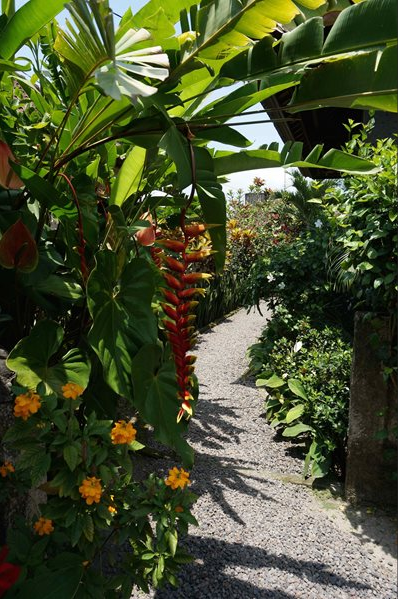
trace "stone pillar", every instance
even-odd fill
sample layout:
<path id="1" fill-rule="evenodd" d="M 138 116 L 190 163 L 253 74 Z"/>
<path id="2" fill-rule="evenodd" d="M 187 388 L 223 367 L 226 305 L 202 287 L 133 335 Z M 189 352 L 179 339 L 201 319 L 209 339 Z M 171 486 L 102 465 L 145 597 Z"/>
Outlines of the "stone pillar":
<path id="1" fill-rule="evenodd" d="M 354 348 L 351 378 L 351 390 L 349 416 L 348 451 L 346 473 L 346 498 L 352 503 L 371 503 L 381 505 L 395 505 L 397 497 L 397 488 L 392 476 L 397 467 L 396 459 L 391 457 L 397 447 L 396 437 L 397 415 L 397 394 L 391 383 L 387 384 L 383 381 L 381 361 L 373 340 L 377 334 L 380 343 L 391 346 L 391 327 L 389 318 L 377 318 L 378 326 L 376 330 L 369 320 L 365 320 L 362 313 L 357 313 L 355 317 Z"/>

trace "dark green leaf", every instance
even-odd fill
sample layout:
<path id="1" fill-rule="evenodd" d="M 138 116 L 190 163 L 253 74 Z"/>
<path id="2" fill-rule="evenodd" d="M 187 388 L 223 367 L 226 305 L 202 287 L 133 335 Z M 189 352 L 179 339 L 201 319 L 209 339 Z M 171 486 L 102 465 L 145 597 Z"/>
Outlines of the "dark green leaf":
<path id="1" fill-rule="evenodd" d="M 157 323 L 151 308 L 151 303 L 154 291 L 154 278 L 149 264 L 144 259 L 134 259 L 128 263 L 119 276 L 116 255 L 107 249 L 96 254 L 96 265 L 89 278 L 87 288 L 88 307 L 94 322 L 88 336 L 88 340 L 102 363 L 105 380 L 114 391 L 128 397 L 132 397 L 131 366 L 138 349 L 146 343 L 156 342 L 157 336 Z"/>

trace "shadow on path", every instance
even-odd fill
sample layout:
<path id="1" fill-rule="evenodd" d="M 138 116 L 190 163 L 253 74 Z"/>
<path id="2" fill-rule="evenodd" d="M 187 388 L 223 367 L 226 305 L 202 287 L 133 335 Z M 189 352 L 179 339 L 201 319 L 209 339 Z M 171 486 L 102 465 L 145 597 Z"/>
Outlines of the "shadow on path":
<path id="1" fill-rule="evenodd" d="M 231 421 L 242 420 L 238 412 L 234 409 L 220 402 L 229 401 L 222 398 L 216 398 L 209 400 L 201 398 L 199 402 L 199 409 L 198 418 L 194 419 L 190 422 L 189 437 L 193 442 L 198 441 L 204 446 L 213 449 L 221 449 L 229 443 L 240 444 L 239 435 L 245 432 L 244 428 Z"/>
<path id="2" fill-rule="evenodd" d="M 297 599 L 297 595 L 275 588 L 276 570 L 287 572 L 302 580 L 306 580 L 330 588 L 331 597 L 333 588 L 357 590 L 369 589 L 369 586 L 358 581 L 349 580 L 334 573 L 325 563 L 291 558 L 285 555 L 277 555 L 262 549 L 241 543 L 232 543 L 199 536 L 190 536 L 183 545 L 195 558 L 195 562 L 184 567 L 183 584 L 180 589 L 166 588 L 156 592 L 155 599 L 167 599 L 171 597 L 190 599 L 201 599 L 205 597 L 238 599 Z M 249 571 L 239 579 L 236 574 L 241 568 Z M 270 581 L 272 590 L 267 588 L 268 571 L 272 572 Z M 290 583 L 299 590 L 299 583 Z M 230 575 L 229 568 L 234 571 Z"/>
<path id="3" fill-rule="evenodd" d="M 270 502 L 278 502 L 274 498 L 267 495 L 249 484 L 250 480 L 258 481 L 269 486 L 275 484 L 271 481 L 264 481 L 264 479 L 255 477 L 244 472 L 245 468 L 252 469 L 256 465 L 251 461 L 240 459 L 234 459 L 229 457 L 208 455 L 197 450 L 195 460 L 195 483 L 192 487 L 192 491 L 202 496 L 206 494 L 210 495 L 214 503 L 219 505 L 223 512 L 239 524 L 245 525 L 245 522 L 227 500 L 226 495 L 228 491 L 235 491 L 240 494 L 258 498 Z"/>

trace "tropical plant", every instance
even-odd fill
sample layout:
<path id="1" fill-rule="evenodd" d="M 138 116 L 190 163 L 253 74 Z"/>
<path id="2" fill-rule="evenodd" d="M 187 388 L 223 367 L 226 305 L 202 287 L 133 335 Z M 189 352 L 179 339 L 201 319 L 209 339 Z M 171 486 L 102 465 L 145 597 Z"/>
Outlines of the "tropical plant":
<path id="1" fill-rule="evenodd" d="M 342 338 L 340 330 L 325 327 L 321 330 L 312 328 L 308 319 L 296 320 L 292 329 L 288 323 L 292 318 L 287 311 L 277 312 L 270 328 L 266 330 L 258 343 L 250 349 L 252 371 L 257 375 L 256 385 L 266 389 L 265 413 L 270 425 L 287 438 L 303 438 L 306 443 L 306 456 L 304 466 L 304 475 L 316 478 L 325 476 L 332 467 L 344 473 L 346 436 L 348 427 L 349 384 L 351 365 L 351 346 Z M 289 330 L 289 339 L 281 335 L 288 324 Z"/>
<path id="2" fill-rule="evenodd" d="M 300 170 L 294 170 L 289 173 L 292 180 L 291 185 L 292 189 L 279 191 L 275 193 L 276 197 L 282 197 L 286 204 L 295 208 L 301 220 L 308 225 L 317 225 L 321 224 L 322 210 L 320 206 L 321 202 L 319 200 L 323 198 L 328 188 L 336 187 L 336 183 L 334 179 L 317 181 L 309 179 L 301 174 Z"/>
<path id="3" fill-rule="evenodd" d="M 216 271 L 223 268 L 225 249 L 225 201 L 218 175 L 258 166 L 310 166 L 365 173 L 376 169 L 371 161 L 336 150 L 324 154 L 319 146 L 304 161 L 297 143 L 238 155 L 239 169 L 234 154 L 210 151 L 205 146 L 210 139 L 245 149 L 251 143 L 227 123 L 231 115 L 237 115 L 269 96 L 310 76 L 313 64 L 352 60 L 373 77 L 374 64 L 363 61 L 378 47 L 378 94 L 386 92 L 390 65 L 386 59 L 394 43 L 381 24 L 379 3 L 373 0 L 343 10 L 338 28 L 335 23 L 332 51 L 304 63 L 290 76 L 281 64 L 259 91 L 255 82 L 244 85 L 216 100 L 204 103 L 211 91 L 230 85 L 243 74 L 231 75 L 232 63 L 250 47 L 275 44 L 283 24 L 297 34 L 296 48 L 302 57 L 301 30 L 292 19 L 323 5 L 323 0 L 266 0 L 234 4 L 219 0 L 201 4 L 189 0 L 149 2 L 135 14 L 128 10 L 117 25 L 108 0 L 73 0 L 68 4 L 69 18 L 64 29 L 53 19 L 64 6 L 64 1 L 29 0 L 16 12 L 13 0 L 1 2 L 4 13 L 0 22 L 0 208 L 1 344 L 9 354 L 7 364 L 15 376 L 14 422 L 5 439 L 7 454 L 0 471 L 5 497 L 39 487 L 45 496 L 33 516 L 8 533 L 9 559 L 22 567 L 21 576 L 8 593 L 8 597 L 48 597 L 61 587 L 67 597 L 99 597 L 98 584 L 104 597 L 130 596 L 133 584 L 156 586 L 173 579 L 178 563 L 186 558 L 179 554 L 177 533 L 195 522 L 189 511 L 194 497 L 187 492 L 188 477 L 184 469 L 172 469 L 167 479 L 151 477 L 140 485 L 131 476 L 131 463 L 137 459 L 132 417 L 150 425 L 156 439 L 173 448 L 185 468 L 192 466 L 192 451 L 183 436 L 197 400 L 197 386 L 189 351 L 192 341 L 191 296 L 203 292 L 196 288 L 201 262 L 213 250 Z M 119 543 L 129 539 L 126 571 L 104 583 L 103 561 L 97 559 L 108 534 Z M 196 232 L 207 228 L 191 209 L 196 197 L 209 231 L 212 249 L 196 247 Z M 351 47 L 345 43 L 344 25 L 348 21 L 361 28 L 365 19 L 369 25 Z M 394 3 L 384 0 L 384 6 L 389 28 Z M 375 102 L 374 77 L 369 90 L 369 103 Z M 295 40 L 287 32 L 284 41 L 291 51 Z M 127 401 L 130 412 L 121 414 L 121 397 Z M 23 58 L 28 44 L 32 58 Z M 315 17 L 318 35 L 323 24 Z"/>
<path id="4" fill-rule="evenodd" d="M 329 260 L 330 266 L 330 273 L 336 287 L 350 290 L 356 299 L 356 307 L 366 311 L 388 313 L 395 313 L 396 307 L 397 277 L 397 245 L 396 223 L 398 215 L 396 203 L 397 191 L 397 162 L 396 141 L 392 138 L 377 140 L 374 145 L 368 141 L 373 122 L 361 126 L 350 121 L 347 126 L 352 132 L 352 139 L 347 148 L 357 149 L 363 156 L 370 157 L 383 168 L 378 176 L 367 179 L 356 176 L 344 178 L 344 189 L 332 188 L 326 199 L 329 209 L 333 213 L 338 227 L 338 231 Z"/>

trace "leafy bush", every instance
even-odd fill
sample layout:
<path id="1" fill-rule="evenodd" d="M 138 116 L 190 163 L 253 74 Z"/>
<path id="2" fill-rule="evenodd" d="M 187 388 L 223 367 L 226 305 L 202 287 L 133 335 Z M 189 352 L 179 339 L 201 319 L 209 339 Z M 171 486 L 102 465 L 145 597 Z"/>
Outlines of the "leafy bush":
<path id="1" fill-rule="evenodd" d="M 228 208 L 226 265 L 223 273 L 216 275 L 210 283 L 205 297 L 200 299 L 200 304 L 198 308 L 198 325 L 202 327 L 220 318 L 237 308 L 247 304 L 247 276 L 254 263 L 267 253 L 271 247 L 279 243 L 283 243 L 294 238 L 299 227 L 294 211 L 286 205 L 283 199 L 275 198 L 270 189 L 265 189 L 258 183 L 263 183 L 261 179 L 255 178 L 253 185 L 249 187 L 254 191 L 263 191 L 266 196 L 265 200 L 252 204 L 243 203 L 239 195 L 238 199 L 231 197 Z"/>
<path id="2" fill-rule="evenodd" d="M 266 416 L 272 427 L 288 438 L 303 436 L 307 443 L 307 454 L 304 467 L 304 474 L 315 478 L 325 476 L 332 466 L 344 470 L 345 446 L 348 422 L 349 385 L 351 360 L 351 347 L 342 337 L 341 331 L 335 328 L 326 327 L 322 330 L 311 328 L 308 318 L 296 321 L 294 327 L 290 328 L 292 316 L 283 310 L 266 330 L 259 342 L 250 349 L 251 367 L 257 376 L 257 386 L 265 387 L 268 394 L 265 404 Z M 287 329 L 289 329 L 288 338 L 279 334 Z"/>
<path id="3" fill-rule="evenodd" d="M 381 312 L 396 312 L 397 274 L 397 235 L 396 226 L 398 215 L 396 199 L 397 195 L 397 153 L 396 140 L 390 138 L 377 141 L 375 146 L 366 140 L 371 126 L 367 125 L 353 135 L 349 147 L 353 150 L 357 148 L 361 156 L 370 158 L 383 169 L 377 175 L 346 177 L 344 190 L 336 188 L 331 190 L 327 198 L 328 210 L 333 213 L 336 225 L 334 249 L 330 257 L 331 272 L 337 288 L 349 289 L 355 298 L 357 309 Z M 351 123 L 353 130 L 358 125 Z"/>
<path id="4" fill-rule="evenodd" d="M 321 227 L 315 227 L 303 231 L 291 241 L 272 245 L 265 256 L 258 259 L 252 268 L 248 282 L 246 298 L 247 305 L 257 305 L 262 298 L 268 301 L 270 307 L 283 306 L 292 314 L 300 318 L 305 314 L 309 316 L 314 323 L 327 322 L 337 324 L 343 323 L 350 330 L 353 315 L 350 315 L 349 296 L 343 293 L 336 292 L 328 278 L 327 269 L 327 255 L 329 247 L 330 229 L 325 218 L 325 224 Z"/>

